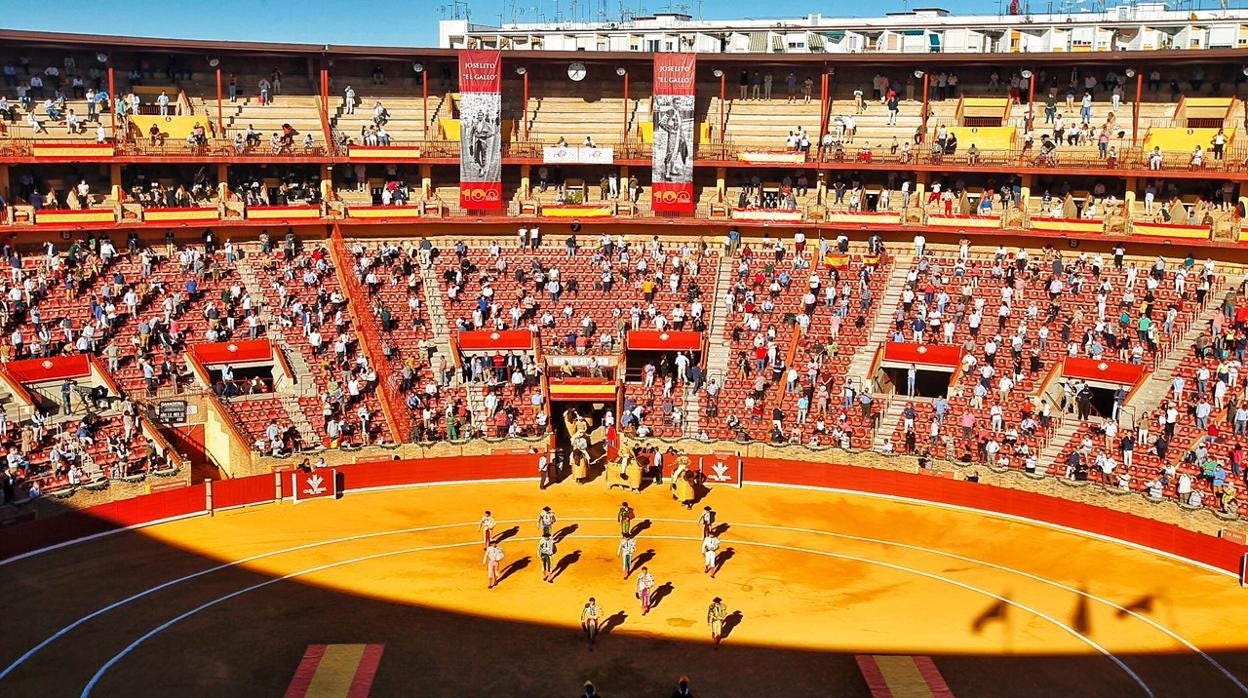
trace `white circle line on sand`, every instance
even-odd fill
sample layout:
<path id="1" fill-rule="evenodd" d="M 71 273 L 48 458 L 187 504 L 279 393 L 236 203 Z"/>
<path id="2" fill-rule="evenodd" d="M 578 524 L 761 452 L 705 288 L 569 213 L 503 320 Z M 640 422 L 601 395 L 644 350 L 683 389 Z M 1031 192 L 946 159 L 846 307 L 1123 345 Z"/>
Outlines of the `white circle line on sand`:
<path id="1" fill-rule="evenodd" d="M 1237 677 L 1214 658 L 1180 635 L 1150 618 L 1108 599 L 1054 580 L 1003 565 L 958 554 L 909 544 L 841 533 L 794 527 L 782 527 L 765 524 L 742 523 L 737 525 L 746 528 L 757 528 L 828 536 L 846 540 L 879 544 L 941 556 L 994 569 L 1016 575 L 1051 586 L 1112 608 L 1150 626 L 1175 640 L 1197 654 L 1234 684 L 1243 693 L 1248 695 L 1248 687 Z"/>
<path id="2" fill-rule="evenodd" d="M 285 554 L 343 543 L 384 536 L 406 534 L 477 525 L 475 522 L 456 524 L 444 524 L 367 533 L 319 541 L 253 555 L 207 568 L 142 590 L 81 617 L 65 626 L 24 653 L 0 672 L 1 681 L 45 647 L 87 622 L 104 614 L 158 592 L 212 573 Z M 506 524 L 528 522 L 526 519 L 502 522 Z"/>
<path id="3" fill-rule="evenodd" d="M 178 623 L 205 610 L 248 593 L 291 579 L 349 565 L 407 554 L 479 545 L 480 539 L 468 542 L 416 547 L 365 555 L 315 566 L 256 583 L 209 601 L 164 622 L 140 636 L 104 663 L 90 678 L 80 694 L 82 698 L 87 698 L 109 670 L 145 642 Z M 745 541 L 726 540 L 722 542 L 735 545 L 754 546 L 799 553 L 812 554 L 831 558 L 873 565 L 938 581 L 988 597 L 1034 615 L 1075 637 L 1113 662 L 1139 686 L 1145 695 L 1151 698 L 1154 694 L 1140 676 L 1108 650 L 1070 626 L 1034 608 L 981 588 L 934 573 L 871 558 L 786 545 Z M 671 536 L 646 536 L 649 539 L 699 542 L 701 537 Z M 584 535 L 577 539 L 615 540 L 618 536 Z M 536 537 L 509 539 L 516 541 L 537 541 Z"/>
<path id="4" fill-rule="evenodd" d="M 41 650 L 85 623 L 108 612 L 163 590 L 208 574 L 270 557 L 347 542 L 352 542 L 371 538 L 478 525 L 476 521 L 373 532 L 309 543 L 259 554 L 222 564 L 154 586 L 97 610 L 70 623 L 29 650 L 0 672 L 1 681 Z M 996 569 L 1048 584 L 1126 613 L 1164 633 L 1200 656 L 1239 688 L 1241 693 L 1248 695 L 1248 687 L 1214 658 L 1183 637 L 1161 624 L 1111 601 L 1082 590 L 1020 570 L 954 553 L 899 542 L 805 528 L 734 522 L 736 526 L 814 534 L 892 546 L 943 556 Z M 663 523 L 689 524 L 687 520 L 655 517 L 652 521 Z M 530 519 L 511 519 L 497 522 L 499 526 L 527 523 Z M 581 521 L 615 521 L 606 517 L 589 517 L 577 519 Z"/>

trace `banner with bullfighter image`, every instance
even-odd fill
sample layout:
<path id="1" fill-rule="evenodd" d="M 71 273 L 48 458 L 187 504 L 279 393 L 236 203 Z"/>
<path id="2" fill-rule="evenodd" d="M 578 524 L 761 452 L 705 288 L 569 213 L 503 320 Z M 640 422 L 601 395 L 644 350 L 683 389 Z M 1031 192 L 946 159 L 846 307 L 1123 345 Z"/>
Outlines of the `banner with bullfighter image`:
<path id="1" fill-rule="evenodd" d="M 459 107 L 461 150 L 460 163 L 460 206 L 468 210 L 498 210 L 503 208 L 501 172 L 502 148 L 501 107 L 501 52 L 494 50 L 464 50 L 459 53 Z"/>
<path id="2" fill-rule="evenodd" d="M 654 93 L 651 109 L 653 124 L 652 175 L 652 206 L 655 213 L 670 213 L 689 214 L 694 211 L 693 168 L 695 149 L 694 131 L 695 127 L 696 60 L 693 54 L 655 53 L 654 58 Z"/>

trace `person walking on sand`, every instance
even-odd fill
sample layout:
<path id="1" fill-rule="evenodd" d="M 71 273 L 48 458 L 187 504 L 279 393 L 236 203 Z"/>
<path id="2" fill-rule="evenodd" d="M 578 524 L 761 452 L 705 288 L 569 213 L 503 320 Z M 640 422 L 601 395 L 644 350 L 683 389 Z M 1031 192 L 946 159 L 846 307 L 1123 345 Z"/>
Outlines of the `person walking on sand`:
<path id="1" fill-rule="evenodd" d="M 538 519 L 538 524 L 542 531 L 542 536 L 548 536 L 552 534 L 552 529 L 557 519 L 550 506 L 545 506 L 539 514 Z"/>
<path id="2" fill-rule="evenodd" d="M 617 556 L 621 556 L 624 574 L 624 579 L 628 579 L 631 573 L 636 546 L 636 540 L 625 535 L 621 540 L 617 549 Z"/>
<path id="3" fill-rule="evenodd" d="M 704 509 L 699 518 L 698 523 L 701 525 L 704 538 L 711 535 L 716 519 L 716 513 L 708 504 Z"/>
<path id="4" fill-rule="evenodd" d="M 632 522 L 636 517 L 635 512 L 626 501 L 622 503 L 617 515 L 617 521 L 620 525 L 622 535 L 626 537 L 630 537 L 632 533 Z"/>
<path id="5" fill-rule="evenodd" d="M 590 651 L 593 650 L 598 630 L 600 611 L 594 597 L 590 597 L 588 601 L 583 608 L 580 620 L 582 629 L 588 640 Z"/>
<path id="6" fill-rule="evenodd" d="M 642 611 L 642 616 L 647 615 L 651 607 L 653 591 L 655 587 L 655 580 L 652 574 L 649 572 L 648 567 L 643 567 L 640 572 L 637 580 L 635 597 L 640 600 Z"/>
<path id="7" fill-rule="evenodd" d="M 719 539 L 713 535 L 708 534 L 704 539 L 701 547 L 704 557 L 704 571 L 714 579 L 716 571 L 716 558 L 720 543 Z"/>
<path id="8" fill-rule="evenodd" d="M 488 589 L 492 589 L 497 585 L 499 578 L 499 565 L 504 556 L 502 549 L 497 545 L 491 544 L 486 547 L 484 555 L 483 562 L 487 568 Z"/>
<path id="9" fill-rule="evenodd" d="M 538 552 L 541 563 L 543 575 L 543 580 L 547 582 L 552 582 L 552 559 L 556 552 L 556 545 L 549 532 L 545 532 L 542 537 L 538 542 Z"/>
<path id="10" fill-rule="evenodd" d="M 491 511 L 486 510 L 483 517 L 480 522 L 479 529 L 483 535 L 485 549 L 491 546 L 492 539 L 492 532 L 496 522 L 492 515 Z"/>
<path id="11" fill-rule="evenodd" d="M 727 616 L 727 608 L 723 601 L 720 597 L 715 597 L 710 605 L 708 609 L 707 620 L 714 645 L 717 649 L 723 638 L 723 625 Z"/>

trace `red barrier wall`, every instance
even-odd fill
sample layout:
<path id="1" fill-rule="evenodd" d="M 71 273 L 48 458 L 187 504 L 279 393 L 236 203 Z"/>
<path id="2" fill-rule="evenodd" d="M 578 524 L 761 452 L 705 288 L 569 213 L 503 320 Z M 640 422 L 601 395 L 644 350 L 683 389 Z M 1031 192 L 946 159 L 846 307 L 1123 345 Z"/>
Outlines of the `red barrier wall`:
<path id="1" fill-rule="evenodd" d="M 747 457 L 744 461 L 744 481 L 845 489 L 948 504 L 1027 518 L 1111 537 L 1167 552 L 1238 574 L 1241 559 L 1248 548 L 1230 541 L 1184 529 L 1175 525 L 1056 497 L 951 479 L 848 466 Z"/>
<path id="2" fill-rule="evenodd" d="M 214 481 L 212 490 L 214 510 L 265 502 L 273 502 L 276 497 L 276 488 L 273 474 L 265 474 L 249 477 Z"/>
<path id="3" fill-rule="evenodd" d="M 487 457 L 452 457 L 433 459 L 370 462 L 338 467 L 344 493 L 357 489 L 464 480 L 482 480 L 527 477 L 537 478 L 537 455 L 527 454 L 500 454 Z"/>
<path id="4" fill-rule="evenodd" d="M 0 540 L 0 560 L 53 545 L 97 534 L 178 516 L 203 512 L 205 507 L 205 489 L 201 484 L 151 494 L 101 505 L 85 510 L 73 511 L 46 519 L 38 520 L 6 529 Z"/>
<path id="5" fill-rule="evenodd" d="M 1153 520 L 1050 496 L 949 479 L 857 467 L 748 457 L 744 461 L 744 481 L 852 490 L 947 504 L 1026 518 L 1120 539 L 1170 553 L 1238 574 L 1240 561 L 1248 546 Z M 0 559 L 82 537 L 177 516 L 205 512 L 205 490 L 202 484 L 116 502 L 11 527 L 0 533 Z M 444 482 L 536 477 L 536 454 L 503 453 L 494 455 L 359 463 L 337 467 L 343 491 Z M 275 487 L 272 474 L 213 482 L 214 509 L 273 501 Z M 289 475 L 281 478 L 282 496 L 291 496 Z"/>

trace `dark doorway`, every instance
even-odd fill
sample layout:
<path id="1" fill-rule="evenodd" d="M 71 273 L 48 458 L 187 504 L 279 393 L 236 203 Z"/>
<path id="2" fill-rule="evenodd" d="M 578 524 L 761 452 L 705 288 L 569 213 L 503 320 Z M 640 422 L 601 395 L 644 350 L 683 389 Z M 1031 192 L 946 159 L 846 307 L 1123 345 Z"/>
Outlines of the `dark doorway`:
<path id="1" fill-rule="evenodd" d="M 1096 417 L 1109 417 L 1113 415 L 1114 395 L 1116 391 L 1114 389 L 1098 387 L 1089 385 L 1088 387 L 1091 391 L 1091 416 Z"/>
<path id="2" fill-rule="evenodd" d="M 945 371 L 917 368 L 915 374 L 914 397 L 928 397 L 947 396 L 953 374 L 952 370 Z M 908 395 L 908 367 L 884 367 L 883 370 L 895 387 L 897 395 Z"/>

